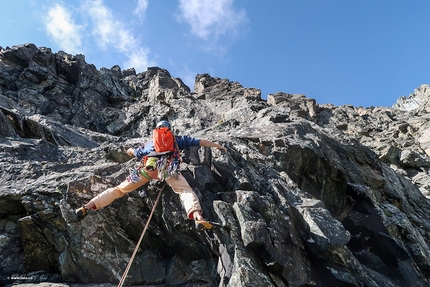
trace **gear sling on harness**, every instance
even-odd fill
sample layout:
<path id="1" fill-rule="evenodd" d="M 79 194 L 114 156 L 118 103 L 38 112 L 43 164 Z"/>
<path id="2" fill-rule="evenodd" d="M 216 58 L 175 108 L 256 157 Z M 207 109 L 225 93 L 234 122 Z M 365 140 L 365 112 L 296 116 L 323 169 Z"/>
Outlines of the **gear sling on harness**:
<path id="1" fill-rule="evenodd" d="M 161 196 L 161 194 L 163 190 L 166 185 L 166 183 L 164 183 L 159 192 L 151 212 L 149 216 L 146 224 L 135 248 L 127 266 L 121 279 L 118 285 L 118 287 L 122 287 L 132 263 L 139 247 L 148 227 L 155 210 L 156 207 Z"/>

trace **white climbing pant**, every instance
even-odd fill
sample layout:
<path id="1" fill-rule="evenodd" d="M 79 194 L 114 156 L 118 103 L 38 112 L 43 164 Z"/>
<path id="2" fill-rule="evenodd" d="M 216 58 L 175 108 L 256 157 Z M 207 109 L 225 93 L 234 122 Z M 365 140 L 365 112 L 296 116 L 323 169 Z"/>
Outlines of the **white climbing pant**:
<path id="1" fill-rule="evenodd" d="M 181 174 L 176 178 L 172 176 L 164 181 L 171 187 L 174 192 L 179 195 L 181 201 L 186 211 L 188 218 L 193 219 L 193 212 L 202 210 L 197 196 L 183 176 Z M 91 200 L 95 205 L 97 210 L 111 204 L 115 200 L 136 189 L 148 183 L 150 180 L 144 176 L 140 175 L 140 181 L 136 182 L 131 182 L 127 180 L 124 181 L 116 187 L 110 188 L 99 194 Z M 147 171 L 147 174 L 153 179 L 157 179 L 158 172 L 156 171 Z"/>

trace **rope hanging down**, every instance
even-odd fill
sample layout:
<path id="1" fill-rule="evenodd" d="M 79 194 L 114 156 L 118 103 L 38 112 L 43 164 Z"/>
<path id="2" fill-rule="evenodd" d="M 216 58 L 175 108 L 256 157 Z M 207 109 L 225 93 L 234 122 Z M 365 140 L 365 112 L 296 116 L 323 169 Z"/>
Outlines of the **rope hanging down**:
<path id="1" fill-rule="evenodd" d="M 133 261 L 139 247 L 146 231 L 148 227 L 155 210 L 156 207 L 161 196 L 161 194 L 166 184 L 167 183 L 164 183 L 159 192 L 153 207 L 146 224 L 142 233 L 131 257 L 128 264 L 120 281 L 118 285 L 118 287 L 122 287 L 124 283 L 126 277 Z"/>

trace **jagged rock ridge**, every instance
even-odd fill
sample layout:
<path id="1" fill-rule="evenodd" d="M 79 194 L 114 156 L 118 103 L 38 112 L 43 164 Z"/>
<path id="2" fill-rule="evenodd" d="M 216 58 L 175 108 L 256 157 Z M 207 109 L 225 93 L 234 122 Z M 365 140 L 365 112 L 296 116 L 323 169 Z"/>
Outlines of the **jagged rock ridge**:
<path id="1" fill-rule="evenodd" d="M 393 108 L 320 105 L 303 95 L 275 93 L 263 101 L 259 90 L 205 74 L 197 75 L 193 91 L 165 70 L 154 67 L 138 75 L 133 69 L 122 71 L 118 66 L 99 70 L 85 62 L 84 56 L 53 52 L 48 48 L 28 44 L 0 49 L 0 147 L 1 174 L 0 209 L 0 263 L 1 283 L 58 282 L 65 284 L 118 283 L 148 217 L 157 193 L 157 183 L 128 194 L 104 209 L 91 213 L 79 222 L 72 211 L 103 190 L 124 180 L 135 161 L 126 156 L 124 149 L 144 143 L 158 119 L 166 119 L 172 122 L 175 132 L 219 141 L 230 149 L 227 154 L 215 150 L 193 149 L 183 154 L 182 172 L 200 198 L 207 218 L 221 223 L 226 227 L 203 233 L 197 232 L 186 218 L 177 195 L 167 187 L 126 281 L 127 285 L 192 286 L 428 286 L 430 277 L 429 220 L 429 167 L 430 143 L 427 99 L 428 91 L 425 85 L 419 88 L 420 102 L 415 108 L 401 100 Z"/>

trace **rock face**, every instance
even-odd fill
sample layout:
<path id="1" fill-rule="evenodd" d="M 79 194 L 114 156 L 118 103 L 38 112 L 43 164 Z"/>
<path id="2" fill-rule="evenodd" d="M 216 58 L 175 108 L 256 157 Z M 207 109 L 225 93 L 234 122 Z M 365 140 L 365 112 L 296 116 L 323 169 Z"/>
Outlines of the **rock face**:
<path id="1" fill-rule="evenodd" d="M 411 99 L 400 99 L 394 108 L 320 105 L 302 95 L 279 93 L 271 95 L 264 102 L 258 89 L 246 88 L 238 83 L 204 74 L 197 75 L 194 91 L 164 70 L 154 67 L 138 75 L 133 69 L 123 71 L 118 67 L 98 70 L 86 62 L 83 55 L 73 55 L 27 44 L 10 48 L 0 48 L 0 253 L 0 285 L 48 282 L 46 286 L 71 286 L 119 282 L 148 218 L 158 192 L 158 182 L 130 193 L 99 211 L 92 211 L 81 221 L 77 220 L 74 210 L 102 191 L 123 181 L 136 162 L 125 154 L 125 149 L 140 145 L 148 139 L 157 121 L 163 119 L 170 120 L 176 133 L 218 141 L 229 149 L 227 154 L 214 149 L 196 148 L 183 152 L 182 172 L 201 200 L 205 217 L 224 225 L 207 232 L 198 232 L 187 218 L 177 195 L 169 188 L 165 189 L 126 280 L 126 285 L 193 286 L 430 286 L 430 199 L 430 131 L 428 85 L 420 87 Z"/>

